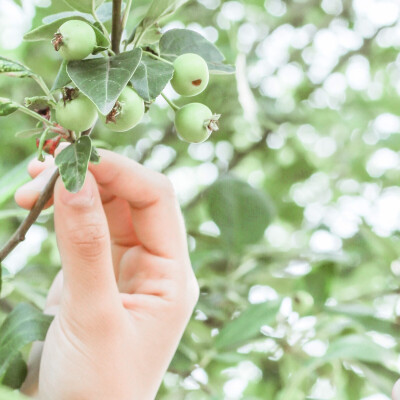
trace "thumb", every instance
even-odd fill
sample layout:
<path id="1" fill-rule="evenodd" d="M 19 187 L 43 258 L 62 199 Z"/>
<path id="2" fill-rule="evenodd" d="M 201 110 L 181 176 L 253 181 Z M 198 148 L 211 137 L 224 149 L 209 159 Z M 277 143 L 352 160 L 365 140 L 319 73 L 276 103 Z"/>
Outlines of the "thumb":
<path id="1" fill-rule="evenodd" d="M 61 179 L 57 181 L 54 192 L 54 217 L 57 242 L 61 258 L 64 276 L 64 293 L 67 297 L 68 302 L 72 301 L 76 304 L 102 304 L 105 300 L 110 305 L 118 301 L 118 291 L 113 268 L 109 229 L 96 182 L 92 174 L 88 172 L 84 186 L 78 193 L 70 193 L 65 189 Z"/>

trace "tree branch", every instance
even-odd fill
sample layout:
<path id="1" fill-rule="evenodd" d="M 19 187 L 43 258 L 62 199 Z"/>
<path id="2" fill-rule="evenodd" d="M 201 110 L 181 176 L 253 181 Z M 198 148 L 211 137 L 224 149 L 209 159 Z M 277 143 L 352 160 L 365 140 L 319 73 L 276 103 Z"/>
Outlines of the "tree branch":
<path id="1" fill-rule="evenodd" d="M 112 41 L 112 50 L 113 50 L 115 54 L 119 54 L 121 37 L 122 35 L 122 27 L 121 12 L 122 0 L 113 0 L 112 26 L 112 31 L 111 35 Z"/>
<path id="2" fill-rule="evenodd" d="M 25 236 L 30 227 L 34 224 L 47 202 L 51 199 L 56 181 L 59 175 L 58 168 L 53 174 L 41 193 L 40 194 L 38 199 L 28 215 L 16 231 L 0 251 L 0 264 L 17 245 L 24 240 L 25 240 Z"/>

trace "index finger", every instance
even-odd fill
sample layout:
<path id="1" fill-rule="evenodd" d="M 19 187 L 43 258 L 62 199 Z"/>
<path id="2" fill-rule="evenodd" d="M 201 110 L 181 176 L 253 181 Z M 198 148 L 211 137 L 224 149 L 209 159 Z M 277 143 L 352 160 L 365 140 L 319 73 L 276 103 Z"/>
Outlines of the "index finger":
<path id="1" fill-rule="evenodd" d="M 131 207 L 132 220 L 136 235 L 142 246 L 155 255 L 167 258 L 180 258 L 188 256 L 185 224 L 178 201 L 171 183 L 165 175 L 146 168 L 135 161 L 107 150 L 99 150 L 101 157 L 100 163 L 95 165 L 90 164 L 89 168 L 99 184 L 112 194 L 127 200 Z"/>

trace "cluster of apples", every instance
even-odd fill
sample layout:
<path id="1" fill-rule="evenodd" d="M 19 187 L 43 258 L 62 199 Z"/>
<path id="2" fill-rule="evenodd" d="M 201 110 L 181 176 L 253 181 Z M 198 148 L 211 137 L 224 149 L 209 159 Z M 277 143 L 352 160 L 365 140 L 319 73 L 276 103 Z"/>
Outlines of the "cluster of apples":
<path id="1" fill-rule="evenodd" d="M 144 101 L 129 84 L 123 90 L 110 113 L 105 116 L 98 113 L 96 107 L 92 101 L 77 89 L 73 88 L 63 88 L 63 98 L 57 103 L 55 111 L 57 122 L 67 130 L 82 132 L 92 127 L 99 115 L 101 122 L 109 129 L 118 132 L 128 131 L 140 122 L 144 114 L 145 108 Z M 97 44 L 94 30 L 88 23 L 78 20 L 70 20 L 61 25 L 52 42 L 55 48 L 66 61 L 81 60 L 92 54 Z M 179 137 L 187 142 L 198 143 L 205 141 L 213 131 L 218 130 L 218 123 L 219 115 L 214 115 L 208 107 L 200 103 L 190 103 L 176 110 L 175 121 L 175 127 Z M 206 61 L 199 55 L 192 53 L 186 53 L 177 57 L 173 63 L 174 72 L 171 84 L 175 91 L 182 96 L 190 97 L 199 94 L 207 87 L 209 80 L 209 71 Z"/>
<path id="2" fill-rule="evenodd" d="M 178 134 L 183 140 L 194 143 L 199 143 L 208 139 L 212 132 L 218 130 L 218 120 L 221 115 L 215 115 L 206 105 L 199 103 L 190 103 L 176 110 L 175 119 L 175 127 Z M 186 53 L 176 58 L 173 64 L 174 68 L 174 73 L 171 84 L 175 91 L 182 96 L 189 97 L 199 94 L 207 87 L 209 80 L 209 72 L 207 62 L 200 56 L 193 53 Z"/>

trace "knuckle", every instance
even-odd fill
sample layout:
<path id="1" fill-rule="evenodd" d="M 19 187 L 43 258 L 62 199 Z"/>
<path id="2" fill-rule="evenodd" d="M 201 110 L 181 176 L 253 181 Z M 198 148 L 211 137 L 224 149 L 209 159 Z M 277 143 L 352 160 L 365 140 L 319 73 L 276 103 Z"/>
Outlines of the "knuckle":
<path id="1" fill-rule="evenodd" d="M 176 196 L 175 189 L 172 182 L 166 175 L 159 173 L 158 176 L 159 183 L 158 184 L 158 188 L 160 192 L 163 196 L 167 195 L 170 197 L 174 197 Z"/>
<path id="2" fill-rule="evenodd" d="M 31 160 L 28 165 L 27 168 L 29 174 L 32 178 L 35 174 L 36 176 L 37 166 L 37 160 L 35 159 L 33 160 Z"/>
<path id="3" fill-rule="evenodd" d="M 97 259 L 101 255 L 103 250 L 107 243 L 108 235 L 106 231 L 103 227 L 96 223 L 92 223 L 74 230 L 70 232 L 68 239 L 70 243 L 74 248 L 79 255 L 88 259 Z"/>
<path id="4" fill-rule="evenodd" d="M 169 296 L 172 300 L 176 308 L 182 311 L 183 315 L 191 314 L 199 299 L 200 294 L 200 290 L 199 285 L 194 275 L 184 281 L 180 283 L 176 282 L 173 285 L 169 284 L 170 291 Z"/>

